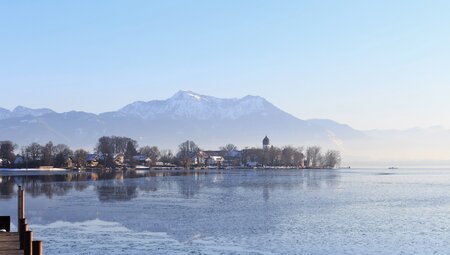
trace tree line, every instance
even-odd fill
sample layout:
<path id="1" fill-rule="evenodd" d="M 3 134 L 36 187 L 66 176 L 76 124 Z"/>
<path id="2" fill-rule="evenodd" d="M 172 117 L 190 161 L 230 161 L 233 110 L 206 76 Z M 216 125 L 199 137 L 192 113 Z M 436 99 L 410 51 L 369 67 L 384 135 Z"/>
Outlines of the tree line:
<path id="1" fill-rule="evenodd" d="M 115 136 L 104 136 L 99 138 L 92 154 L 84 149 L 73 150 L 65 144 L 53 144 L 51 141 L 45 144 L 33 143 L 20 148 L 11 141 L 0 141 L 0 166 L 10 168 L 34 168 L 44 166 L 51 166 L 60 168 L 67 167 L 68 160 L 73 167 L 82 168 L 88 166 L 90 160 L 98 161 L 99 167 L 108 167 L 113 168 L 118 165 L 116 156 L 120 155 L 122 163 L 127 166 L 135 166 L 141 163 L 142 159 L 146 159 L 150 166 L 158 162 L 187 168 L 199 166 L 206 166 L 208 163 L 207 159 L 212 155 L 222 157 L 220 164 L 233 166 L 286 167 L 313 168 L 333 168 L 340 165 L 341 157 L 338 151 L 330 150 L 323 152 L 320 146 L 312 146 L 308 148 L 288 146 L 281 147 L 272 146 L 261 148 L 252 147 L 239 150 L 234 144 L 227 144 L 214 151 L 204 151 L 193 141 L 188 140 L 180 144 L 176 153 L 169 150 L 161 150 L 156 146 L 139 146 L 136 140 L 127 137 Z M 19 149 L 19 153 L 15 153 Z"/>

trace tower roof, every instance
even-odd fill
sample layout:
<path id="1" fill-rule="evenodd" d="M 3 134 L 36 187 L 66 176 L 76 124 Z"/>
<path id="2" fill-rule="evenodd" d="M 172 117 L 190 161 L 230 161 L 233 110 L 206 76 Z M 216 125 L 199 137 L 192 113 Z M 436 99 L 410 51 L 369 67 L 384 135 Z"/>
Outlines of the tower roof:
<path id="1" fill-rule="evenodd" d="M 266 146 L 270 144 L 270 141 L 268 137 L 266 135 L 263 140 L 263 145 Z"/>

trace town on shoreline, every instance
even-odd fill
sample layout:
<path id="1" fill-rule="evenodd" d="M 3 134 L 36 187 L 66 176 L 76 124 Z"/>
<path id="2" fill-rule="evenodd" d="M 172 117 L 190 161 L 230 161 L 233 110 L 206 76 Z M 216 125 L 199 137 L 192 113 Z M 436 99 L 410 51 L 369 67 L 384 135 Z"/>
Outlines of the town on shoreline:
<path id="1" fill-rule="evenodd" d="M 285 146 L 281 148 L 271 145 L 268 136 L 264 137 L 261 147 L 238 149 L 234 144 L 227 144 L 218 150 L 202 150 L 195 142 L 188 140 L 180 144 L 176 153 L 169 150 L 161 150 L 155 146 L 145 146 L 139 147 L 137 141 L 127 137 L 113 136 L 102 136 L 98 141 L 93 153 L 80 148 L 74 151 L 66 145 L 62 144 L 54 145 L 51 141 L 43 145 L 36 143 L 32 143 L 19 149 L 12 141 L 0 141 L 0 168 L 8 169 L 71 170 L 114 169 L 197 169 L 250 168 L 311 168 L 315 169 L 339 167 L 341 160 L 340 151 L 330 150 L 323 153 L 320 146 L 301 147 Z M 16 150 L 21 151 L 16 154 Z"/>

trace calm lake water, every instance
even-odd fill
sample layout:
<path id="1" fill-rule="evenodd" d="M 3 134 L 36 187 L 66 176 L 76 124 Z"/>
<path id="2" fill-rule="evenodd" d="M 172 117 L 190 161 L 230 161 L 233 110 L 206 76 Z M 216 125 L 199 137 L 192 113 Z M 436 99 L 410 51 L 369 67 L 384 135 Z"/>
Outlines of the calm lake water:
<path id="1" fill-rule="evenodd" d="M 450 254 L 450 170 L 442 169 L 348 169 L 344 170 L 230 170 L 194 172 L 121 172 L 42 176 L 2 176 L 0 180 L 0 214 L 16 216 L 17 184 L 23 183 L 26 190 L 26 214 L 36 239 L 44 240 L 44 254 L 328 254 Z"/>

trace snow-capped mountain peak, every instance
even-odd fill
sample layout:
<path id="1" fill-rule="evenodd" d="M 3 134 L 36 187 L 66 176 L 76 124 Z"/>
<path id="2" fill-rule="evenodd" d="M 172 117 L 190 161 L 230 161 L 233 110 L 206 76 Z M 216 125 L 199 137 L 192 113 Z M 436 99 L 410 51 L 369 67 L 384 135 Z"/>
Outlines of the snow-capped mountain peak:
<path id="1" fill-rule="evenodd" d="M 126 106 L 118 111 L 126 114 L 138 116 L 145 119 L 153 119 L 170 116 L 172 118 L 190 118 L 206 120 L 209 119 L 237 119 L 244 116 L 252 114 L 266 114 L 270 111 L 279 110 L 263 98 L 254 96 L 247 96 L 239 99 L 235 98 L 227 99 L 203 95 L 190 91 L 179 91 L 167 100 L 157 100 L 146 102 L 139 101 Z"/>
<path id="2" fill-rule="evenodd" d="M 169 99 L 170 100 L 178 100 L 183 99 L 190 100 L 194 99 L 198 101 L 202 101 L 201 100 L 206 98 L 206 96 L 201 95 L 191 91 L 186 91 L 180 90 Z"/>

